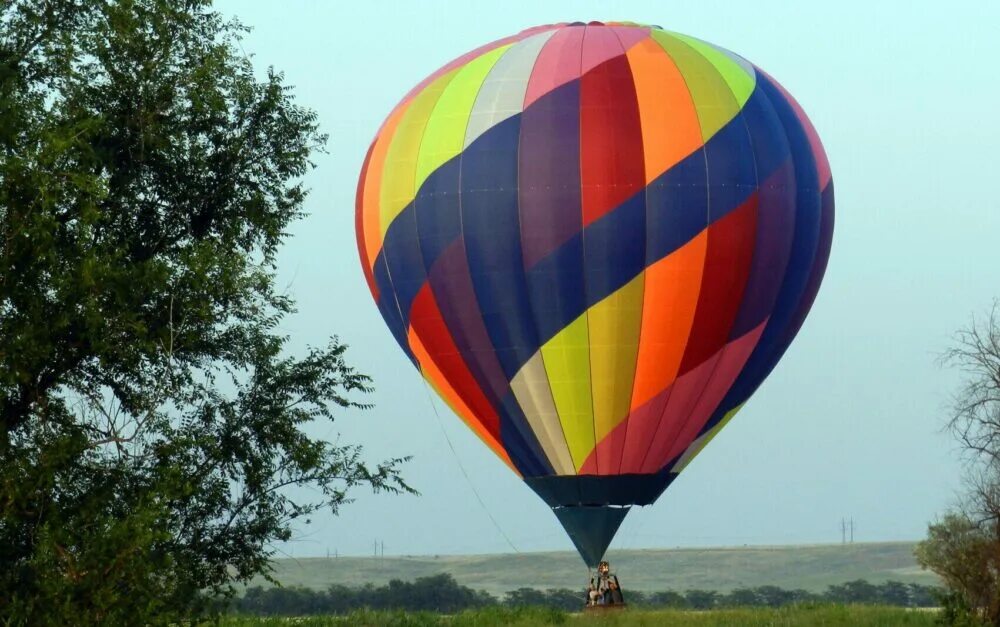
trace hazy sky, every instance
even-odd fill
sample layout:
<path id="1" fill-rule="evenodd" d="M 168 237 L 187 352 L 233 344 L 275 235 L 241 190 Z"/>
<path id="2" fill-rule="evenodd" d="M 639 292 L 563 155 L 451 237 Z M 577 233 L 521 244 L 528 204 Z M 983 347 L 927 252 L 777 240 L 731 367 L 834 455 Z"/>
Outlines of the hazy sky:
<path id="1" fill-rule="evenodd" d="M 837 217 L 830 265 L 812 313 L 781 363 L 741 412 L 650 508 L 633 508 L 611 548 L 839 542 L 841 516 L 854 517 L 858 541 L 918 539 L 932 518 L 955 500 L 960 475 L 956 446 L 939 428 L 958 375 L 935 365 L 954 330 L 1000 295 L 1000 218 L 997 115 L 1000 2 L 941 2 L 639 1 L 388 2 L 224 0 L 216 5 L 254 29 L 242 45 L 261 71 L 270 64 L 284 72 L 300 103 L 316 110 L 331 142 L 309 177 L 308 217 L 296 224 L 280 259 L 279 280 L 298 301 L 300 311 L 283 325 L 295 351 L 335 334 L 351 346 L 349 360 L 376 380 L 375 410 L 344 413 L 323 435 L 365 445 L 369 458 L 414 455 L 404 474 L 423 496 L 390 497 L 362 495 L 338 517 L 318 516 L 281 550 L 294 556 L 371 553 L 374 540 L 384 540 L 387 555 L 511 551 L 487 510 L 519 551 L 573 548 L 549 509 L 431 394 L 388 332 L 365 285 L 354 242 L 354 192 L 365 151 L 384 117 L 412 86 L 444 63 L 477 46 L 535 25 L 560 21 L 625 20 L 655 24 L 727 47 L 763 68 L 795 95 L 815 124 L 829 154 L 836 188 Z"/>

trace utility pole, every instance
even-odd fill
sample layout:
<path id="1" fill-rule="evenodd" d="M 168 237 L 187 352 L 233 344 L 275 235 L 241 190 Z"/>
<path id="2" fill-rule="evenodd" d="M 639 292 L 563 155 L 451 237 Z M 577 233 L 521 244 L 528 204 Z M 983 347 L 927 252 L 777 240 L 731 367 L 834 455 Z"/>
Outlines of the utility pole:
<path id="1" fill-rule="evenodd" d="M 842 516 L 841 522 L 842 544 L 854 543 L 854 534 L 856 526 L 853 516 L 848 519 Z"/>

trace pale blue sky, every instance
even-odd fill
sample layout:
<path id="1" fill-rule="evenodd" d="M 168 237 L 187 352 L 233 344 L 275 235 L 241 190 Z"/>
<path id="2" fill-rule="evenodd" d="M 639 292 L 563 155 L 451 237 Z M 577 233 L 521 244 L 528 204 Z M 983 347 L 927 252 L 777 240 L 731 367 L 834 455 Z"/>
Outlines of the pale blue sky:
<path id="1" fill-rule="evenodd" d="M 360 2 L 224 0 L 216 5 L 254 29 L 242 45 L 261 70 L 269 64 L 284 72 L 300 103 L 316 110 L 329 137 L 329 154 L 316 156 L 317 169 L 308 176 L 307 218 L 296 224 L 280 259 L 279 279 L 297 300 L 301 311 L 283 324 L 295 351 L 335 333 L 351 346 L 350 360 L 376 380 L 375 410 L 345 414 L 322 434 L 364 444 L 371 458 L 413 454 L 405 475 L 422 497 L 360 496 L 337 517 L 319 515 L 282 549 L 293 556 L 369 553 L 376 537 L 384 541 L 387 554 L 477 553 L 511 550 L 471 491 L 470 482 L 518 550 L 572 549 L 551 511 L 477 440 L 429 391 L 393 341 L 369 295 L 357 259 L 353 225 L 355 185 L 367 146 L 389 110 L 412 86 L 443 63 L 479 45 L 540 23 L 619 19 L 656 24 L 727 47 L 768 71 L 798 99 L 818 129 L 830 159 L 836 188 L 837 218 L 830 266 L 812 313 L 782 362 L 743 410 L 652 507 L 633 510 L 611 548 L 839 542 L 841 516 L 854 516 L 859 541 L 921 538 L 927 522 L 955 499 L 960 471 L 955 445 L 940 429 L 947 399 L 958 378 L 934 363 L 954 330 L 1000 295 L 1000 212 L 996 148 L 1000 143 L 998 74 L 1000 2 L 933 2 L 651 1 Z"/>

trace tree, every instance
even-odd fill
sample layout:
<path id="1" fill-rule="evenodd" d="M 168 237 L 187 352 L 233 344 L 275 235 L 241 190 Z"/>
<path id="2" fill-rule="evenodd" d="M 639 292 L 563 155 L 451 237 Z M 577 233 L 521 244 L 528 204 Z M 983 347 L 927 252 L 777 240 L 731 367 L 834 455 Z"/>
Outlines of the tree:
<path id="1" fill-rule="evenodd" d="M 696 589 L 693 589 L 685 591 L 684 596 L 687 606 L 693 609 L 701 610 L 712 609 L 718 604 L 719 596 L 718 592 Z"/>
<path id="2" fill-rule="evenodd" d="M 997 568 L 1000 563 L 996 560 L 995 538 L 965 514 L 952 512 L 945 515 L 941 521 L 929 525 L 928 537 L 919 543 L 914 553 L 921 567 L 934 571 L 941 577 L 960 608 L 973 608 L 996 625 L 995 609 L 1000 591 L 997 587 Z"/>
<path id="3" fill-rule="evenodd" d="M 647 600 L 650 605 L 658 607 L 680 608 L 684 608 L 688 607 L 688 602 L 684 595 L 678 592 L 671 590 L 664 590 L 666 591 L 656 592 L 649 595 Z"/>
<path id="4" fill-rule="evenodd" d="M 911 598 L 910 589 L 906 584 L 896 581 L 887 581 L 877 586 L 878 604 L 903 607 L 910 607 L 915 606 Z"/>
<path id="5" fill-rule="evenodd" d="M 965 454 L 967 495 L 959 507 L 938 522 L 930 525 L 927 539 L 919 544 L 916 554 L 921 565 L 934 571 L 944 579 L 956 608 L 967 607 L 976 615 L 994 625 L 1000 625 L 1000 301 L 996 301 L 986 318 L 974 319 L 956 334 L 954 345 L 942 356 L 942 363 L 958 369 L 964 374 L 964 382 L 954 396 L 948 426 L 959 442 Z"/>
<path id="6" fill-rule="evenodd" d="M 244 28 L 212 11 L 209 0 L 11 0 L 0 5 L 0 622 L 40 624 L 138 624 L 187 620 L 208 609 L 212 599 L 267 569 L 273 542 L 290 538 L 293 523 L 322 507 L 338 510 L 358 487 L 391 492 L 411 491 L 399 474 L 401 458 L 370 464 L 356 445 L 336 445 L 309 437 L 308 423 L 331 420 L 338 408 L 365 408 L 371 382 L 346 362 L 345 346 L 335 338 L 297 358 L 288 355 L 280 323 L 295 305 L 275 287 L 275 257 L 290 224 L 301 216 L 306 191 L 301 180 L 324 141 L 314 113 L 295 104 L 291 90 L 273 69 L 259 80 L 238 44 Z M 309 486 L 315 499 L 292 498 L 287 486 Z"/>
<path id="7" fill-rule="evenodd" d="M 944 362 L 961 370 L 966 376 L 966 380 L 953 399 L 952 413 L 948 425 L 966 452 L 968 494 L 962 509 L 974 523 L 997 542 L 995 549 L 1000 557 L 1000 300 L 997 300 L 986 319 L 975 320 L 957 334 L 955 345 L 943 357 Z"/>
<path id="8" fill-rule="evenodd" d="M 858 580 L 850 581 L 840 585 L 830 585 L 824 595 L 828 600 L 838 603 L 859 604 L 875 604 L 879 602 L 879 592 L 876 586 L 864 580 Z"/>
<path id="9" fill-rule="evenodd" d="M 793 590 L 788 590 L 772 585 L 759 586 L 756 590 L 756 595 L 760 601 L 760 604 L 771 607 L 779 607 L 793 603 L 796 599 L 796 594 Z"/>
<path id="10" fill-rule="evenodd" d="M 789 603 L 796 603 L 801 604 L 803 603 L 816 602 L 820 596 L 804 589 L 794 589 L 788 592 L 789 596 Z"/>
<path id="11" fill-rule="evenodd" d="M 940 589 L 933 586 L 926 586 L 910 582 L 907 586 L 909 593 L 910 607 L 935 607 L 938 603 L 937 597 L 940 593 Z"/>
<path id="12" fill-rule="evenodd" d="M 757 594 L 755 590 L 748 588 L 736 588 L 729 592 L 723 599 L 723 604 L 732 607 L 750 607 L 757 606 L 760 602 Z"/>
<path id="13" fill-rule="evenodd" d="M 522 587 L 515 590 L 508 591 L 504 596 L 503 603 L 508 606 L 519 607 L 544 606 L 547 602 L 547 595 L 542 591 L 534 588 Z M 577 594 L 573 609 L 578 609 L 583 606 L 583 594 Z"/>
<path id="14" fill-rule="evenodd" d="M 536 589 L 523 587 L 516 590 L 508 591 L 503 598 L 503 604 L 512 607 L 546 607 L 559 609 L 570 612 L 578 611 L 584 606 L 586 597 L 585 590 L 576 591 L 568 589 L 549 589 L 542 591 Z"/>

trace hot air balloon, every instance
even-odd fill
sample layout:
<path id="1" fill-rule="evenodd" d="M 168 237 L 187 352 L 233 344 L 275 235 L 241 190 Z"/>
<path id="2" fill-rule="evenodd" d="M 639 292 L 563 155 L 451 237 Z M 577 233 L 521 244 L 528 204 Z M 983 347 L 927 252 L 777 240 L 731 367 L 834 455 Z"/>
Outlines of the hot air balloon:
<path id="1" fill-rule="evenodd" d="M 552 508 L 587 564 L 596 566 L 631 506 L 652 504 L 699 451 L 719 432 L 771 372 L 798 331 L 817 294 L 829 256 L 834 218 L 832 174 L 818 135 L 798 104 L 771 76 L 734 53 L 691 37 L 629 22 L 540 25 L 463 54 L 423 80 L 389 114 L 366 154 L 357 192 L 356 229 L 362 267 L 374 299 L 396 341 L 433 388 L 486 445 Z"/>

